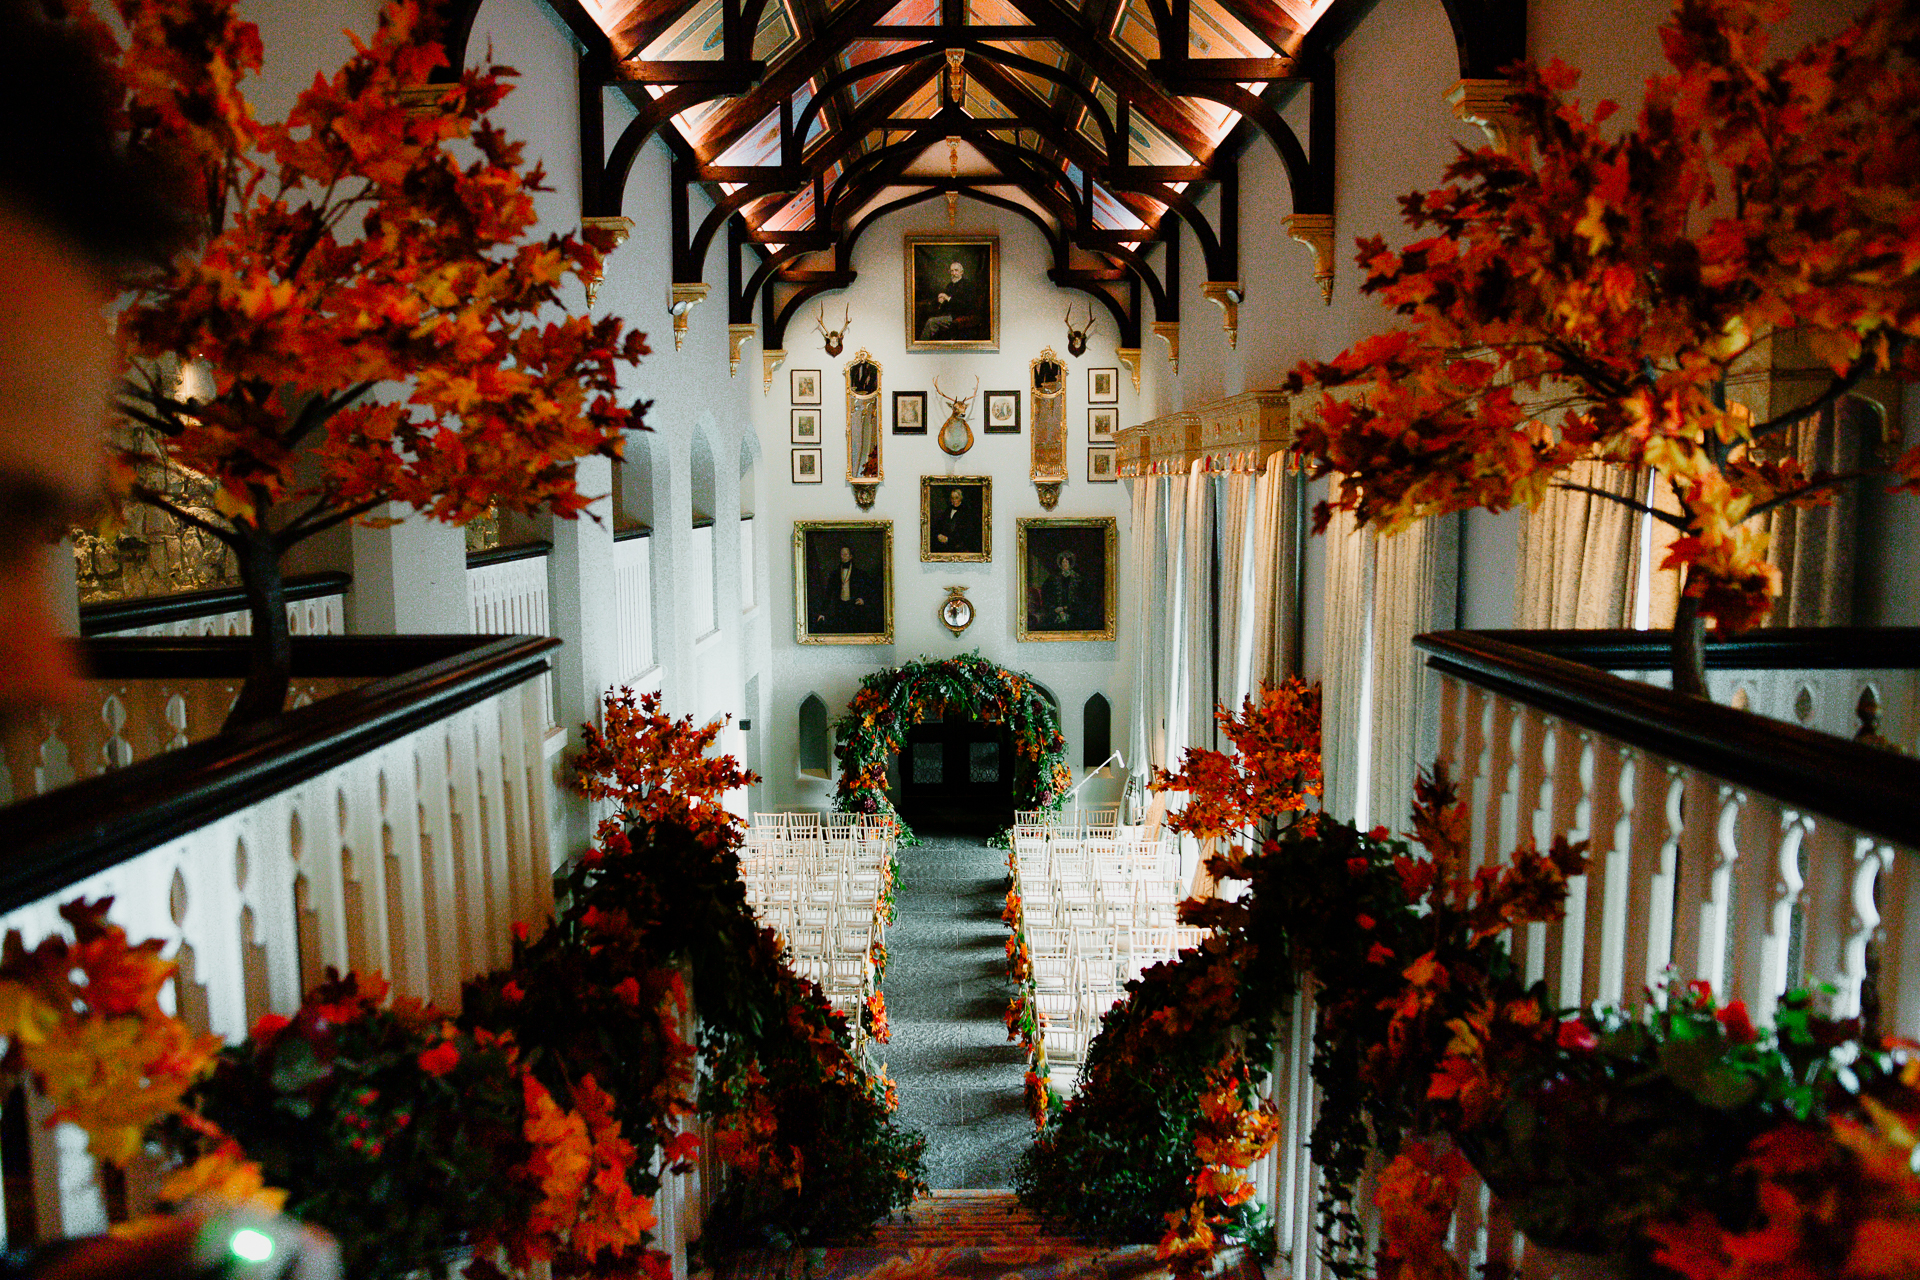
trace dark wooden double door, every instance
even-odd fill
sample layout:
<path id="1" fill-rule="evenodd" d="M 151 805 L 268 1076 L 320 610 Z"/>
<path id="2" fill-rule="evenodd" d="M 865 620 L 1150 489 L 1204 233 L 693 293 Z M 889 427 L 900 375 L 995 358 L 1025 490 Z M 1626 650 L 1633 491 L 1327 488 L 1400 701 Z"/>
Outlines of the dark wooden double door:
<path id="1" fill-rule="evenodd" d="M 1013 749 L 1011 733 L 1003 726 L 958 718 L 917 725 L 910 730 L 900 761 L 901 811 L 910 825 L 998 831 L 1010 824 L 1013 808 Z"/>

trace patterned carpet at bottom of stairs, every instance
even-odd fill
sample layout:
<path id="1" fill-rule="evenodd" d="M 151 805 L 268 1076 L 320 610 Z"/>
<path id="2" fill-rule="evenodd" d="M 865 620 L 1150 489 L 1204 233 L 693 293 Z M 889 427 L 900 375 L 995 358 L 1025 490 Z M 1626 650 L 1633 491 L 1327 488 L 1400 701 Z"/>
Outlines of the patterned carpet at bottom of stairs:
<path id="1" fill-rule="evenodd" d="M 1023 1208 L 1007 1190 L 936 1191 L 915 1201 L 905 1220 L 880 1225 L 872 1241 L 805 1253 L 737 1255 L 721 1266 L 721 1277 L 729 1280 L 1164 1280 L 1166 1269 L 1155 1258 L 1153 1245 L 1100 1246 L 1055 1233 Z M 1228 1250 L 1216 1261 L 1215 1280 L 1262 1280 L 1259 1263 L 1242 1250 Z"/>

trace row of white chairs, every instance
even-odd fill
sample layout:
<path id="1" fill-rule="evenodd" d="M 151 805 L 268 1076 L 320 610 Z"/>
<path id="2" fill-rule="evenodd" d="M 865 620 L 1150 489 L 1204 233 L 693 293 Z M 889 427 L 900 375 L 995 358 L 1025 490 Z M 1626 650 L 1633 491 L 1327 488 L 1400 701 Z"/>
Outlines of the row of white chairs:
<path id="1" fill-rule="evenodd" d="M 1021 902 L 1021 920 L 1032 967 L 1031 995 L 1048 1064 L 1070 1074 L 1078 1066 L 1109 1008 L 1122 997 L 1124 984 L 1149 968 L 1203 942 L 1205 931 L 1181 925 L 1177 918 L 1178 903 L 1186 896 L 1175 843 L 1166 834 L 1120 825 L 1108 814 L 1084 814 L 1060 819 L 1043 814 L 1018 814 L 1012 833 L 1013 864 Z"/>
<path id="2" fill-rule="evenodd" d="M 748 900 L 758 919 L 781 938 L 787 960 L 797 973 L 818 983 L 829 1001 L 858 1029 L 861 1006 L 877 988 L 875 958 L 884 944 L 886 922 L 883 903 L 890 889 L 897 830 L 891 822 L 858 815 L 754 814 L 741 855 L 741 870 Z"/>

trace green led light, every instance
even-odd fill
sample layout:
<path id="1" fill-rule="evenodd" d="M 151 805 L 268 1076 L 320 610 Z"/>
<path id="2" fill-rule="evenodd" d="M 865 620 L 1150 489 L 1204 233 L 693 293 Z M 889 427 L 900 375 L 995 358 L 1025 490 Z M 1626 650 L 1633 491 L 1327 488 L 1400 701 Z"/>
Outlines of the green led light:
<path id="1" fill-rule="evenodd" d="M 233 1234 L 229 1243 L 230 1250 L 237 1257 L 248 1262 L 263 1262 L 270 1258 L 274 1251 L 274 1242 L 267 1234 L 251 1228 L 243 1228 Z"/>

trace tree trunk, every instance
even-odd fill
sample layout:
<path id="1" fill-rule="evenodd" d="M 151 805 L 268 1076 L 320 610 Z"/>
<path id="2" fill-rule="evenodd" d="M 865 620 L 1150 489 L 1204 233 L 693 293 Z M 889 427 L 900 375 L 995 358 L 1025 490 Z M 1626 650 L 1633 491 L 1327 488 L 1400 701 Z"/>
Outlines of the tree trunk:
<path id="1" fill-rule="evenodd" d="M 247 676 L 239 697 L 223 728 L 229 730 L 269 719 L 283 711 L 290 683 L 291 642 L 283 571 L 280 560 L 280 550 L 268 537 L 249 538 L 239 549 L 238 557 L 243 587 L 246 594 L 252 629 Z"/>
<path id="2" fill-rule="evenodd" d="M 1701 698 L 1709 698 L 1704 665 L 1704 621 L 1699 612 L 1699 597 L 1682 593 L 1679 599 L 1671 633 L 1670 654 L 1672 669 L 1672 688 L 1677 692 Z"/>

